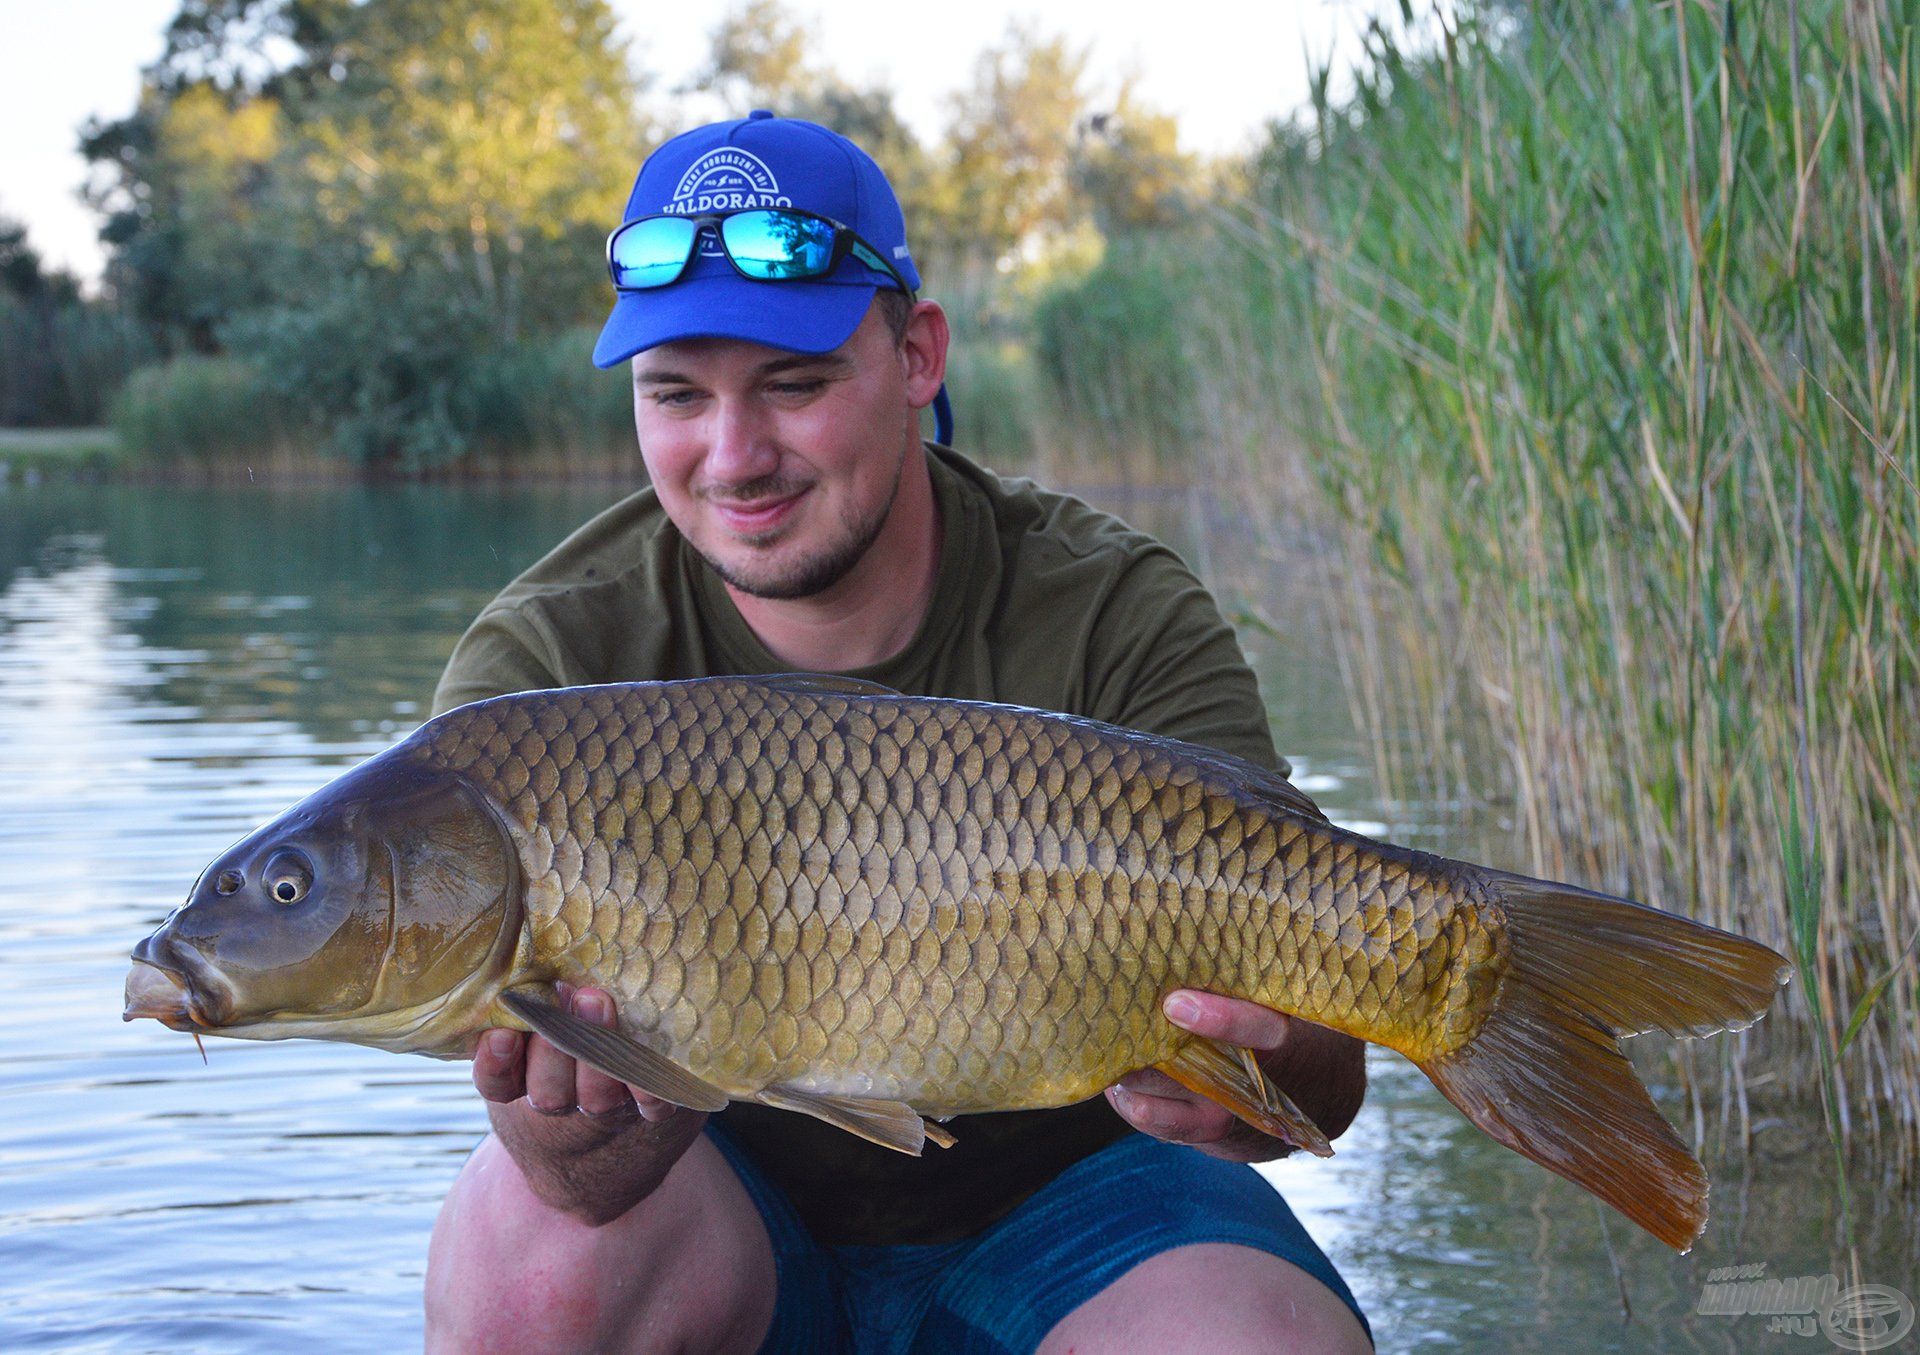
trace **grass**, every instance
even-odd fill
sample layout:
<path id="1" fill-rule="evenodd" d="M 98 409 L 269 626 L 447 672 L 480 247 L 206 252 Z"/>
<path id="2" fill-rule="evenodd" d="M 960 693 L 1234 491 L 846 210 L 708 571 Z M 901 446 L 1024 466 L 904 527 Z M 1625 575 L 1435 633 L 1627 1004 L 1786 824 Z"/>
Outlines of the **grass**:
<path id="1" fill-rule="evenodd" d="M 0 484 L 19 476 L 51 475 L 55 476 L 92 475 L 115 471 L 128 462 L 123 444 L 113 429 L 96 427 L 64 428 L 34 428 L 0 427 Z"/>
<path id="2" fill-rule="evenodd" d="M 1920 31 L 1910 7 L 1887 0 L 1776 0 L 1772 3 L 1508 7 L 1448 18 L 1432 48 L 1410 53 L 1379 32 L 1354 96 L 1277 135 L 1249 196 L 1221 208 L 1210 238 L 1145 246 L 1090 281 L 1052 329 L 1059 391 L 1119 439 L 1142 415 L 1101 395 L 1155 390 L 1150 417 L 1190 437 L 1215 481 L 1317 517 L 1331 546 L 1328 574 L 1348 595 L 1342 648 L 1360 714 L 1375 728 L 1411 719 L 1419 759 L 1379 744 L 1385 771 L 1439 790 L 1491 793 L 1475 769 L 1503 767 L 1539 873 L 1592 882 L 1768 940 L 1794 959 L 1797 982 L 1756 1034 L 1681 1054 L 1688 1077 L 1718 1061 L 1722 1129 L 1747 1133 L 1746 1087 L 1765 1078 L 1821 1097 L 1836 1147 L 1920 1166 L 1920 996 L 1912 957 L 1920 926 L 1920 321 Z M 1695 1078 L 1696 1126 L 1716 1088 Z"/>
<path id="3" fill-rule="evenodd" d="M 110 428 L 0 428 L 0 460 L 28 465 L 64 465 L 111 462 L 119 457 L 122 449 L 117 435 Z"/>

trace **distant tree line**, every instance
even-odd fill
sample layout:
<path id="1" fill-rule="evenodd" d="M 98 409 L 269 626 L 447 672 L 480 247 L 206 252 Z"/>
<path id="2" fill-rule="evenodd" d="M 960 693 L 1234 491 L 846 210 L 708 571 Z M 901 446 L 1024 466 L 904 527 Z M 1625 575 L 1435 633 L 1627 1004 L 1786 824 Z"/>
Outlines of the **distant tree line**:
<path id="1" fill-rule="evenodd" d="M 853 84 L 819 60 L 815 35 L 774 0 L 747 0 L 711 33 L 708 59 L 688 90 L 666 91 L 637 69 L 602 0 L 183 0 L 130 116 L 90 124 L 81 135 L 109 257 L 100 312 L 130 336 L 117 353 L 196 370 L 203 390 L 208 362 L 222 363 L 221 388 L 256 382 L 259 394 L 225 407 L 259 409 L 361 462 L 425 465 L 543 435 L 555 373 L 585 351 L 609 300 L 600 250 L 645 151 L 692 120 L 675 103 L 696 89 L 739 112 L 758 105 L 831 124 L 873 150 L 902 193 L 924 274 L 934 290 L 961 274 L 1003 275 L 1090 257 L 1104 234 L 1170 225 L 1186 213 L 1207 169 L 1180 151 L 1174 119 L 1143 105 L 1132 85 L 1097 91 L 1085 49 L 1020 25 L 979 56 L 970 84 L 950 98 L 941 135 L 927 143 L 899 118 L 891 89 Z M 75 403 L 51 376 L 5 408 L 8 423 L 98 418 L 99 401 Z M 561 381 L 569 397 L 597 403 L 583 425 L 605 424 L 625 401 L 616 384 Z M 144 408 L 167 398 L 169 381 L 149 376 L 136 393 Z M 177 418 L 129 422 L 189 438 Z M 8 307 L 32 309 L 8 277 Z"/>
<path id="2" fill-rule="evenodd" d="M 104 417 L 107 399 L 133 368 L 153 355 L 142 331 L 117 305 L 87 302 L 75 278 L 63 271 L 48 269 L 19 222 L 0 215 L 0 426 L 72 426 L 98 423 Z"/>

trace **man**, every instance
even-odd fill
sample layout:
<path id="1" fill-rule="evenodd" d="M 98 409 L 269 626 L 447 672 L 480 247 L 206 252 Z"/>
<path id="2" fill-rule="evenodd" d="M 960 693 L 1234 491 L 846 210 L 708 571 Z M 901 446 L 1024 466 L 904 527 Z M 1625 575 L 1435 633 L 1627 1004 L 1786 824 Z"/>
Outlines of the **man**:
<path id="1" fill-rule="evenodd" d="M 619 294 L 594 356 L 601 367 L 632 360 L 637 428 L 652 487 L 599 515 L 504 591 L 463 637 L 437 692 L 436 709 L 515 690 L 610 681 L 810 670 L 855 674 L 907 692 L 1037 705 L 1162 732 L 1276 765 L 1252 675 L 1208 596 L 1171 551 L 1077 501 L 991 475 L 918 436 L 919 415 L 941 392 L 949 330 L 939 306 L 912 298 L 919 283 L 895 195 L 865 153 L 824 128 L 759 112 L 671 140 L 643 165 L 608 257 Z M 955 1120 L 956 1146 L 909 1159 L 802 1116 L 741 1104 L 710 1118 L 637 1093 L 531 1037 L 492 1031 L 473 1067 L 495 1130 L 464 1168 L 436 1224 L 427 1283 L 429 1346 L 435 1350 L 1365 1351 L 1368 1338 L 1345 1286 L 1270 1189 L 1244 1165 L 1285 1149 L 1151 1071 L 1077 1107 Z M 1333 1135 L 1356 1113 L 1364 1083 L 1358 1042 L 1247 1003 L 1186 992 L 1168 996 L 1168 1018 L 1196 1032 L 1257 1048 L 1276 1083 Z M 604 1025 L 615 1018 L 606 993 L 569 993 L 575 1012 Z"/>

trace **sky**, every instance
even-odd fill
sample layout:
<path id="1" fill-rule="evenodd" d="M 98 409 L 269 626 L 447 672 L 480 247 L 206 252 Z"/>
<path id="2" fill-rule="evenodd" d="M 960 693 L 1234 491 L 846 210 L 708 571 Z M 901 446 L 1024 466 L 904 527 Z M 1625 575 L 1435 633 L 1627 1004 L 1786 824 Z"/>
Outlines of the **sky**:
<path id="1" fill-rule="evenodd" d="M 1397 9 L 1392 0 L 1247 0 L 1179 5 L 1163 0 L 1050 0 L 1043 5 L 974 0 L 964 5 L 907 5 L 898 0 L 790 0 L 789 9 L 812 25 L 824 63 L 856 83 L 882 83 L 894 89 L 900 113 L 925 137 L 938 131 L 945 96 L 968 83 L 976 55 L 1021 18 L 1091 49 L 1094 77 L 1112 84 L 1132 72 L 1146 101 L 1178 115 L 1186 148 L 1218 154 L 1248 147 L 1267 120 L 1294 112 L 1305 99 L 1308 60 L 1350 56 L 1369 16 Z M 26 222 L 31 242 L 49 263 L 93 280 L 102 268 L 96 219 L 78 198 L 86 170 L 76 151 L 79 127 L 91 116 L 121 117 L 134 107 L 141 68 L 156 57 L 178 0 L 0 0 L 0 214 Z M 734 7 L 733 0 L 612 0 L 641 68 L 656 75 L 656 92 L 684 84 L 702 62 L 709 32 Z M 707 117 L 708 109 L 688 100 L 689 124 Z"/>

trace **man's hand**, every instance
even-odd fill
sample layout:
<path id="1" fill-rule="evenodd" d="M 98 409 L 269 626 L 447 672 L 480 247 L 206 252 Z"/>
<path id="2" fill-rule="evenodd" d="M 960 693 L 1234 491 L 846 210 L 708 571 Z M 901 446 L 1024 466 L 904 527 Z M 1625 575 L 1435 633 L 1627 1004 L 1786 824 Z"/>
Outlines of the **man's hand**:
<path id="1" fill-rule="evenodd" d="M 600 1118 L 627 1118 L 631 1111 L 652 1122 L 662 1121 L 678 1108 L 573 1059 L 540 1037 L 505 1029 L 485 1031 L 473 1059 L 473 1080 L 478 1091 L 487 1101 L 503 1105 L 526 1099 L 528 1110 L 553 1120 L 578 1114 Z M 562 983 L 557 994 L 562 1005 L 574 1014 L 596 1025 L 612 1026 L 615 1007 L 610 996 L 596 987 L 576 990 Z"/>
<path id="2" fill-rule="evenodd" d="M 1195 1034 L 1255 1050 L 1268 1077 L 1332 1138 L 1343 1132 L 1357 1112 L 1365 1086 L 1363 1045 L 1352 1037 L 1284 1015 L 1256 1003 L 1183 988 L 1167 995 L 1162 1008 L 1170 1022 Z M 1138 1131 L 1168 1142 L 1188 1144 L 1209 1155 L 1230 1161 L 1255 1162 L 1283 1156 L 1291 1148 L 1246 1124 L 1213 1101 L 1188 1090 L 1158 1070 L 1146 1069 L 1129 1074 L 1106 1093 L 1116 1112 Z"/>
<path id="3" fill-rule="evenodd" d="M 706 1116 L 661 1100 L 573 1059 L 539 1036 L 495 1028 L 483 1033 L 473 1060 L 473 1081 L 488 1105 L 494 1130 L 536 1195 L 551 1206 L 597 1226 L 617 1218 L 654 1189 L 698 1134 Z M 613 1025 L 615 1004 L 606 992 L 591 988 L 575 991 L 562 984 L 558 997 L 575 1015 L 599 1025 Z"/>

